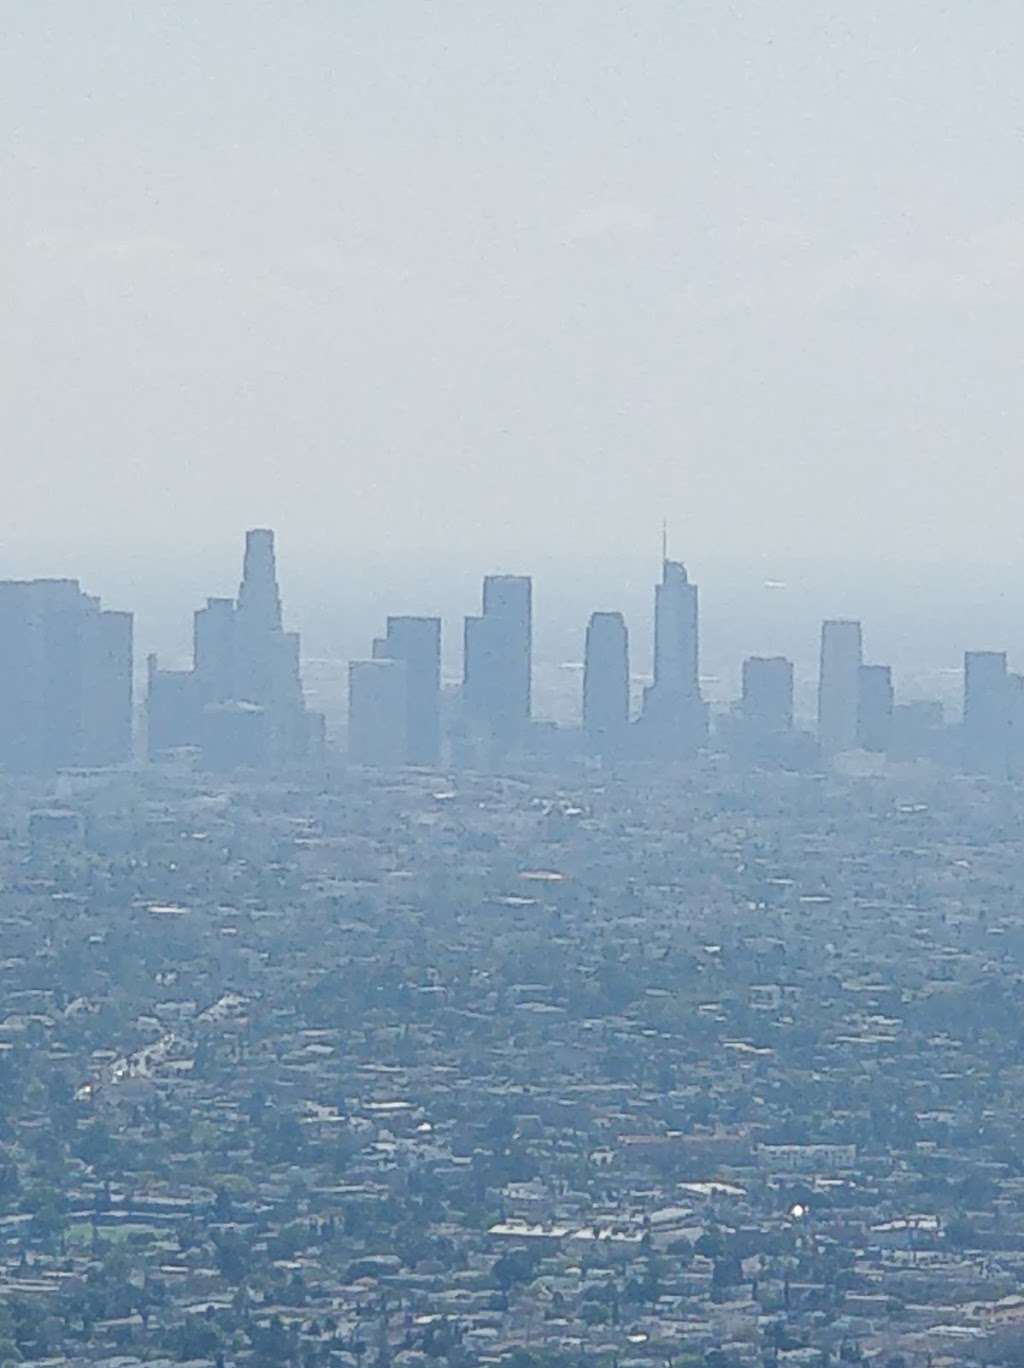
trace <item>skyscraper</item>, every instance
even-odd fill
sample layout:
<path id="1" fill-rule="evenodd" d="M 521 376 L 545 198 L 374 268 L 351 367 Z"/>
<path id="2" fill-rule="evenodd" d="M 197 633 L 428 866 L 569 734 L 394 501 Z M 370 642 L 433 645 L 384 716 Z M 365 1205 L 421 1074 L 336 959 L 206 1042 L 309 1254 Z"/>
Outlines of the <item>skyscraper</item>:
<path id="1" fill-rule="evenodd" d="M 440 758 L 441 622 L 439 618 L 407 616 L 388 616 L 386 636 L 374 643 L 374 658 L 403 661 L 406 671 L 407 719 L 406 726 L 406 759 L 411 765 L 436 766 Z"/>
<path id="2" fill-rule="evenodd" d="M 266 710 L 259 705 L 231 700 L 232 701 L 207 703 L 202 710 L 200 729 L 200 742 L 204 768 L 213 771 L 226 771 L 238 769 L 262 769 L 270 763 L 270 737 Z"/>
<path id="3" fill-rule="evenodd" d="M 701 744 L 707 737 L 707 709 L 701 697 L 699 683 L 699 621 L 698 588 L 689 581 L 685 564 L 664 558 L 661 583 L 655 588 L 655 630 L 653 683 L 645 690 L 642 720 L 649 739 L 655 746 L 687 750 Z"/>
<path id="4" fill-rule="evenodd" d="M 583 729 L 588 748 L 606 757 L 617 753 L 623 748 L 629 722 L 629 659 L 628 632 L 621 612 L 594 612 L 587 627 L 583 684 Z"/>
<path id="5" fill-rule="evenodd" d="M 1010 744 L 1011 692 L 1006 653 L 989 651 L 968 651 L 964 658 L 963 753 L 964 768 L 969 772 L 1004 778 L 1008 768 Z"/>
<path id="6" fill-rule="evenodd" d="M 532 646 L 532 580 L 527 576 L 493 575 L 484 579 L 482 615 L 465 619 L 463 703 L 467 719 L 471 724 L 485 727 L 493 741 L 503 746 L 521 741 L 531 716 Z"/>
<path id="7" fill-rule="evenodd" d="M 37 580 L 0 582 L 0 642 L 3 652 L 3 667 L 0 671 L 0 763 L 11 769 L 46 770 L 71 766 L 99 766 L 125 762 L 132 757 L 133 628 L 131 615 L 103 610 L 99 600 L 83 593 L 75 580 Z"/>
<path id="8" fill-rule="evenodd" d="M 147 758 L 153 762 L 173 751 L 201 745 L 202 709 L 195 671 L 161 669 L 155 652 L 147 656 L 147 689 L 145 707 Z"/>
<path id="9" fill-rule="evenodd" d="M 82 684 L 81 751 L 82 763 L 92 766 L 103 766 L 125 762 L 133 756 L 134 621 L 132 613 L 101 610 L 98 600 L 93 600 L 91 609 L 82 617 Z"/>
<path id="10" fill-rule="evenodd" d="M 251 529 L 246 533 L 242 579 L 239 586 L 237 605 L 239 617 L 257 631 L 268 634 L 282 629 L 282 606 L 276 575 L 276 560 L 274 532 L 268 528 Z"/>
<path id="11" fill-rule="evenodd" d="M 861 665 L 858 674 L 857 746 L 865 750 L 882 753 L 888 752 L 892 736 L 894 697 L 891 668 L 883 665 Z"/>
<path id="12" fill-rule="evenodd" d="M 942 702 L 937 700 L 916 700 L 910 703 L 894 705 L 891 724 L 889 754 L 893 760 L 904 762 L 926 759 L 938 761 L 944 758 L 947 741 Z"/>
<path id="13" fill-rule="evenodd" d="M 742 668 L 742 693 L 741 712 L 748 731 L 762 737 L 791 731 L 793 724 L 793 663 L 784 657 L 751 657 L 744 660 Z"/>
<path id="14" fill-rule="evenodd" d="M 193 633 L 193 654 L 196 689 L 203 704 L 226 702 L 235 698 L 236 610 L 234 600 L 221 597 L 207 599 L 206 607 L 195 611 Z"/>
<path id="15" fill-rule="evenodd" d="M 862 635 L 860 621 L 838 619 L 825 621 L 822 626 L 818 694 L 818 737 L 825 754 L 834 754 L 855 748 L 857 743 L 859 692 L 859 672 L 862 662 Z"/>
<path id="16" fill-rule="evenodd" d="M 407 759 L 408 693 L 407 665 L 401 659 L 377 658 L 369 660 L 349 662 L 348 751 L 350 759 L 359 764 L 390 767 L 403 765 Z"/>
<path id="17" fill-rule="evenodd" d="M 173 739 L 175 744 L 200 745 L 204 729 L 201 724 L 204 709 L 240 702 L 263 710 L 266 736 L 265 754 L 271 766 L 312 759 L 322 732 L 319 718 L 307 712 L 302 692 L 298 635 L 283 630 L 281 599 L 277 581 L 274 535 L 269 529 L 252 529 L 246 535 L 243 571 L 237 599 L 212 598 L 195 614 L 193 670 L 181 681 L 151 662 L 147 711 L 150 755 L 155 755 L 163 748 L 159 742 Z M 257 728 L 246 713 L 245 734 L 251 738 Z M 217 718 L 222 724 L 226 715 L 222 711 Z"/>
<path id="18" fill-rule="evenodd" d="M 301 704 L 301 686 L 297 673 L 294 649 L 282 627 L 281 601 L 277 581 L 273 532 L 266 528 L 247 531 L 242 577 L 234 617 L 234 652 L 235 694 L 239 700 L 257 704 L 266 708 L 272 732 L 289 731 L 288 713 Z"/>

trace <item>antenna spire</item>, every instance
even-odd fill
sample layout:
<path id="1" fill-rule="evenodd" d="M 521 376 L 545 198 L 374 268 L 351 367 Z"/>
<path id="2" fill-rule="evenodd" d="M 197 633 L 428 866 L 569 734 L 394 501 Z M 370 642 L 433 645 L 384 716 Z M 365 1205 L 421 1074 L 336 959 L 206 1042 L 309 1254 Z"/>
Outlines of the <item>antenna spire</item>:
<path id="1" fill-rule="evenodd" d="M 667 561 L 668 557 L 668 524 L 666 519 L 662 519 L 661 540 L 662 559 L 663 563 Z"/>

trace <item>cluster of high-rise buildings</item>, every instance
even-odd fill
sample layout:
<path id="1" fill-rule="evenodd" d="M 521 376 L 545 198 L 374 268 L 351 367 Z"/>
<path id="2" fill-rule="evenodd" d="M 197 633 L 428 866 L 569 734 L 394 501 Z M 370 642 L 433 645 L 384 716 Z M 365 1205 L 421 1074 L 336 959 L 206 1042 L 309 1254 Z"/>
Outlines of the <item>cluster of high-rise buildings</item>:
<path id="1" fill-rule="evenodd" d="M 374 643 L 372 658 L 349 665 L 349 753 L 362 763 L 438 763 L 446 738 L 453 757 L 467 764 L 488 763 L 534 748 L 541 740 L 532 724 L 532 579 L 522 575 L 495 575 L 484 578 L 481 613 L 465 618 L 462 684 L 446 728 L 441 728 L 441 621 L 437 618 L 388 618 L 386 636 Z M 621 612 L 594 612 L 588 625 L 583 682 L 583 739 L 588 750 L 609 759 L 685 753 L 698 747 L 708 736 L 708 707 L 700 695 L 698 591 L 681 563 L 664 559 L 662 583 L 656 587 L 654 671 L 637 721 L 631 721 L 629 635 Z"/>
<path id="2" fill-rule="evenodd" d="M 634 710 L 628 627 L 620 611 L 594 612 L 587 627 L 582 684 L 582 727 L 575 733 L 533 721 L 533 581 L 518 574 L 485 577 L 480 612 L 464 619 L 461 685 L 442 686 L 442 625 L 440 617 L 390 616 L 367 658 L 349 663 L 348 754 L 354 763 L 381 766 L 450 764 L 488 767 L 531 754 L 589 754 L 607 761 L 679 758 L 707 744 L 712 731 L 700 679 L 699 596 L 683 564 L 665 555 L 654 595 L 654 648 L 651 678 Z M 1003 652 L 969 652 L 965 655 L 963 721 L 947 727 L 940 701 L 896 702 L 890 667 L 865 661 L 860 622 L 829 619 L 822 625 L 816 727 L 800 730 L 794 714 L 794 667 L 785 657 L 750 657 L 743 662 L 741 698 L 714 718 L 714 745 L 744 761 L 805 768 L 855 748 L 900 760 L 931 759 L 995 777 L 1024 777 L 1024 676 L 1010 672 Z M 153 762 L 188 751 L 210 769 L 287 767 L 318 762 L 324 751 L 325 719 L 305 706 L 298 635 L 284 629 L 272 531 L 248 531 L 237 597 L 212 597 L 194 614 L 192 668 L 171 671 L 149 656 L 142 749 Z M 72 580 L 0 581 L 0 635 L 5 653 L 0 675 L 0 766 L 14 771 L 116 765 L 133 759 L 133 625 L 130 613 L 107 611 Z"/>
<path id="3" fill-rule="evenodd" d="M 925 758 L 962 766 L 966 771 L 995 778 L 1024 777 L 1024 675 L 1009 672 L 1006 652 L 968 651 L 964 657 L 962 724 L 954 728 L 946 727 L 940 700 L 922 700 L 896 704 L 890 666 L 863 662 L 861 623 L 849 620 L 827 620 L 822 628 L 818 699 L 818 740 L 825 757 L 853 749 L 882 753 L 901 760 Z"/>
<path id="4" fill-rule="evenodd" d="M 155 655 L 148 658 L 147 747 L 151 760 L 184 747 L 197 748 L 212 768 L 284 766 L 316 759 L 323 746 L 323 717 L 306 709 L 300 674 L 300 642 L 298 634 L 284 630 L 272 530 L 255 528 L 247 533 L 241 583 L 236 598 L 211 598 L 194 615 L 192 669 L 182 671 L 161 669 Z"/>
<path id="5" fill-rule="evenodd" d="M 1024 777 L 1024 676 L 1008 672 L 1006 653 L 965 653 L 963 722 L 949 728 L 940 700 L 896 701 L 890 666 L 865 661 L 861 622 L 836 618 L 822 623 L 815 729 L 799 730 L 794 713 L 794 665 L 786 657 L 748 657 L 742 664 L 742 695 L 732 709 L 715 717 L 714 742 L 743 760 L 805 768 L 858 749 L 902 761 L 926 759 L 997 777 Z M 349 753 L 362 764 L 437 763 L 446 737 L 452 758 L 472 764 L 551 744 L 550 734 L 531 725 L 532 585 L 529 577 L 502 575 L 484 579 L 482 613 L 465 619 L 462 686 L 447 728 L 441 726 L 441 623 L 439 618 L 389 618 L 386 637 L 374 644 L 373 659 L 350 664 Z M 653 675 L 635 718 L 632 713 L 629 632 L 621 612 L 593 612 L 587 627 L 582 692 L 582 727 L 576 748 L 608 760 L 679 758 L 707 743 L 711 733 L 709 710 L 700 686 L 699 595 L 683 564 L 664 555 L 661 582 L 655 586 Z"/>

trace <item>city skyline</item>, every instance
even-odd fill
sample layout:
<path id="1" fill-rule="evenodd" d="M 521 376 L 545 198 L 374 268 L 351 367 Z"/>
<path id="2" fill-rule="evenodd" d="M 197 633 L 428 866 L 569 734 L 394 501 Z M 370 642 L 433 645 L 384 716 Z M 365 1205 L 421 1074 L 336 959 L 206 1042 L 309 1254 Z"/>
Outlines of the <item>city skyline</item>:
<path id="1" fill-rule="evenodd" d="M 872 561 L 859 567 L 838 562 L 807 565 L 780 557 L 761 561 L 698 560 L 706 611 L 702 631 L 703 679 L 714 701 L 740 690 L 740 664 L 745 654 L 785 654 L 797 667 L 797 694 L 803 711 L 813 711 L 804 686 L 817 673 L 820 621 L 835 615 L 870 621 L 874 647 L 916 691 L 948 690 L 949 679 L 962 668 L 962 650 L 994 642 L 1011 649 L 1024 616 L 1024 578 L 993 562 L 983 569 L 959 564 L 953 576 L 945 565 L 905 567 Z M 446 680 L 461 676 L 461 623 L 479 596 L 480 575 L 489 568 L 487 559 L 416 564 L 396 555 L 354 564 L 341 547 L 333 560 L 312 562 L 306 546 L 280 538 L 287 552 L 290 619 L 302 635 L 307 659 L 339 662 L 362 655 L 388 614 L 440 616 L 445 626 L 442 661 Z M 87 553 L 72 545 L 53 558 L 6 555 L 5 574 L 19 578 L 76 577 L 101 593 L 107 604 L 135 612 L 138 656 L 155 651 L 170 664 L 185 666 L 192 654 L 191 621 L 183 603 L 204 601 L 213 586 L 229 594 L 238 575 L 231 532 L 218 541 L 216 557 L 173 562 L 142 558 L 96 569 Z M 651 579 L 658 574 L 657 527 L 629 561 L 591 564 L 554 556 L 508 558 L 495 569 L 530 568 L 538 603 L 535 625 L 537 664 L 544 671 L 566 664 L 583 665 L 586 621 L 596 604 L 623 612 L 630 630 L 637 681 L 648 682 L 654 633 L 649 600 Z"/>
<path id="2" fill-rule="evenodd" d="M 516 0 L 267 0 L 243 5 L 204 0 L 40 0 L 7 6 L 0 56 L 5 287 L 0 372 L 0 1368 L 886 1368 L 1023 1368 L 1024 1352 L 1024 543 L 1021 533 L 1024 317 L 1024 6 L 891 0 Z"/>
<path id="3" fill-rule="evenodd" d="M 347 703 L 340 688 L 324 709 L 333 720 L 347 706 L 346 750 L 354 761 L 370 764 L 500 768 L 520 757 L 572 759 L 582 746 L 604 761 L 685 759 L 708 745 L 751 763 L 808 766 L 857 750 L 902 760 L 929 759 L 993 777 L 1014 777 L 1024 766 L 1024 676 L 1011 672 L 1006 650 L 967 649 L 961 658 L 962 724 L 943 698 L 903 694 L 890 663 L 866 662 L 861 620 L 826 618 L 821 626 L 815 719 L 797 704 L 794 661 L 783 654 L 742 656 L 739 693 L 711 700 L 704 692 L 698 586 L 664 541 L 661 579 L 651 587 L 653 635 L 648 674 L 638 667 L 626 618 L 619 609 L 593 609 L 576 678 L 576 724 L 546 722 L 535 701 L 533 577 L 504 574 L 483 576 L 480 612 L 464 617 L 461 683 L 456 687 L 442 669 L 445 624 L 439 616 L 388 613 L 365 658 L 350 657 Z M 210 596 L 194 614 L 192 666 L 167 670 L 149 654 L 144 699 L 146 751 L 153 761 L 186 747 L 212 768 L 322 763 L 326 718 L 306 703 L 300 635 L 286 629 L 272 529 L 248 530 L 237 598 Z M 0 582 L 7 609 L 9 721 L 19 715 L 16 694 L 36 693 L 40 711 L 27 736 L 58 708 L 84 720 L 63 727 L 119 728 L 120 741 L 84 742 L 6 744 L 7 763 L 31 767 L 122 762 L 131 757 L 134 619 L 131 614 L 100 611 L 99 600 L 81 594 L 77 581 L 50 580 Z M 53 628 L 75 604 L 82 623 L 122 630 L 121 663 L 94 677 L 80 671 L 94 666 L 40 665 L 40 681 L 58 668 L 67 678 L 60 686 L 34 683 L 40 651 L 58 651 L 53 661 L 79 659 Z M 807 749 L 812 734 L 821 753 Z"/>

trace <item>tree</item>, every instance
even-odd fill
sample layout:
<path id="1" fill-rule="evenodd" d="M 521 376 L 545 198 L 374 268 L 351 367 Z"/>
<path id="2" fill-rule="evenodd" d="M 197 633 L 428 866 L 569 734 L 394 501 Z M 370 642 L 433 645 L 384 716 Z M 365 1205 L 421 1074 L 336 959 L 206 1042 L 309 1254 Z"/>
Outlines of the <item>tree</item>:
<path id="1" fill-rule="evenodd" d="M 236 1230 L 228 1230 L 214 1239 L 218 1269 L 227 1281 L 235 1284 L 243 1282 L 251 1266 L 251 1252 L 248 1242 Z"/>
<path id="2" fill-rule="evenodd" d="M 492 1268 L 492 1276 L 497 1286 L 508 1292 L 513 1285 L 530 1281 L 534 1275 L 539 1258 L 539 1251 L 525 1247 L 519 1247 L 511 1250 L 499 1257 Z"/>

